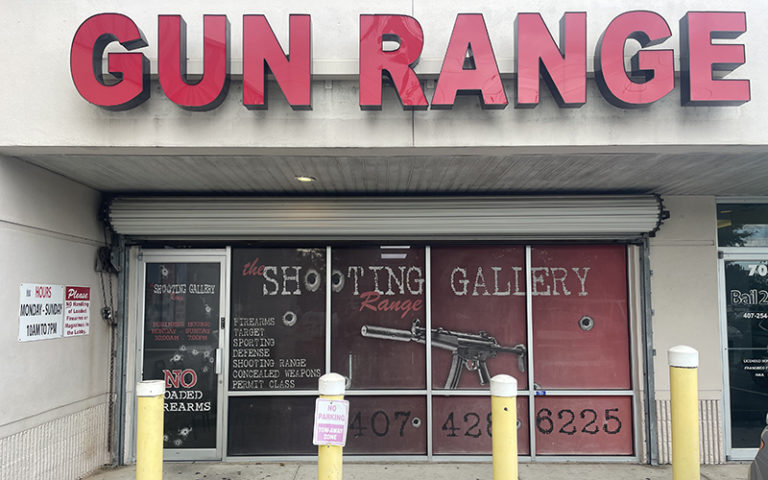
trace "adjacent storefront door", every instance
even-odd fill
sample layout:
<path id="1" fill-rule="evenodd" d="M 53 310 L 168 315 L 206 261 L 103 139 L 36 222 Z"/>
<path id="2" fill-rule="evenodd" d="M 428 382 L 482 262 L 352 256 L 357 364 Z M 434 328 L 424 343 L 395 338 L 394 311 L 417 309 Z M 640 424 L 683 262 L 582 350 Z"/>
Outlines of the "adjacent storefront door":
<path id="1" fill-rule="evenodd" d="M 143 277 L 141 298 L 143 317 L 143 325 L 140 359 L 143 380 L 157 379 L 165 381 L 164 444 L 166 459 L 189 460 L 222 459 L 222 419 L 221 410 L 223 386 L 222 365 L 222 342 L 226 308 L 227 255 L 224 250 L 212 251 L 183 250 L 179 251 L 146 251 L 142 254 L 139 264 Z"/>
<path id="2" fill-rule="evenodd" d="M 726 384 L 727 451 L 730 458 L 737 459 L 753 458 L 759 443 L 760 433 L 765 425 L 768 412 L 768 251 L 758 252 L 725 254 L 720 266 L 723 280 L 721 307 L 725 330 L 724 363 L 727 367 Z"/>
<path id="3" fill-rule="evenodd" d="M 723 347 L 725 430 L 726 454 L 730 460 L 748 460 L 754 458 L 760 442 L 760 433 L 765 425 L 768 412 L 768 203 L 755 203 L 752 199 L 730 199 L 717 204 L 719 261 L 721 334 Z"/>

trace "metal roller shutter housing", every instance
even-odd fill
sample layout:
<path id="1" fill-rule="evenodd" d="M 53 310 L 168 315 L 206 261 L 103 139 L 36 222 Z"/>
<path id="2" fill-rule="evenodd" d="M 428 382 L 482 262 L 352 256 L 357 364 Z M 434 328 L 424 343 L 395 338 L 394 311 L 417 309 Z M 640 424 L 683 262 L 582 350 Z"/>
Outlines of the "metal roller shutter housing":
<path id="1" fill-rule="evenodd" d="M 136 239 L 201 239 L 328 240 L 452 240 L 611 239 L 624 240 L 638 238 L 655 232 L 667 214 L 658 195 L 595 195 L 591 196 L 527 196 L 375 197 L 114 197 L 106 206 L 107 221 L 115 232 Z"/>

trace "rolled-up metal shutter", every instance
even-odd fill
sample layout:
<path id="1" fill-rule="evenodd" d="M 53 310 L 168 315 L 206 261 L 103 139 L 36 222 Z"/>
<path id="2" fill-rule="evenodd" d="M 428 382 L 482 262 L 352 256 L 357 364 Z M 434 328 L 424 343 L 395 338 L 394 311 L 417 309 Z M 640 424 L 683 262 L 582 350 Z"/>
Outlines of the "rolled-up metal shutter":
<path id="1" fill-rule="evenodd" d="M 130 237 L 142 239 L 367 240 L 519 240 L 542 239 L 630 239 L 653 233 L 658 229 L 665 214 L 660 197 L 651 195 L 631 196 L 593 196 L 396 197 L 116 197 L 107 204 L 108 221 L 115 232 Z"/>

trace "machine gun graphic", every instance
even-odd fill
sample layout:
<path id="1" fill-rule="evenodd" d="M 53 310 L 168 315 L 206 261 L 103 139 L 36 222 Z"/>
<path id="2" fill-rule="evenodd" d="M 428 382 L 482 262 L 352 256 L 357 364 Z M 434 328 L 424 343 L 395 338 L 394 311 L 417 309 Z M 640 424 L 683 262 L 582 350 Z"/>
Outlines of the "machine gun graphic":
<path id="1" fill-rule="evenodd" d="M 458 387 L 462 372 L 462 366 L 469 371 L 476 371 L 479 376 L 480 384 L 484 385 L 490 381 L 490 375 L 486 362 L 488 358 L 492 358 L 501 352 L 513 353 L 518 355 L 518 367 L 521 372 L 525 372 L 525 358 L 527 351 L 525 345 L 521 344 L 510 347 L 500 345 L 495 338 L 483 330 L 475 334 L 447 330 L 441 327 L 431 328 L 431 346 L 450 351 L 452 355 L 452 361 L 445 388 L 454 389 Z M 363 325 L 360 333 L 365 337 L 426 344 L 426 328 L 420 325 L 420 321 L 415 319 L 410 330 L 406 330 L 370 325 Z"/>

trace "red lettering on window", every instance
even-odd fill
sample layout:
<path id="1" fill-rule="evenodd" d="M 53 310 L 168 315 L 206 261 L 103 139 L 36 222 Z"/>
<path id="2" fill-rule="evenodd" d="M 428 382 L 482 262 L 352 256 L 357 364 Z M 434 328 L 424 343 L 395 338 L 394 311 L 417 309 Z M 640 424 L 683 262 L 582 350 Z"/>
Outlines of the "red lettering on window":
<path id="1" fill-rule="evenodd" d="M 187 369 L 183 370 L 178 369 L 174 370 L 163 370 L 164 379 L 166 388 L 178 388 L 182 387 L 187 388 L 191 388 L 195 386 L 197 382 L 197 373 L 192 369 Z"/>

